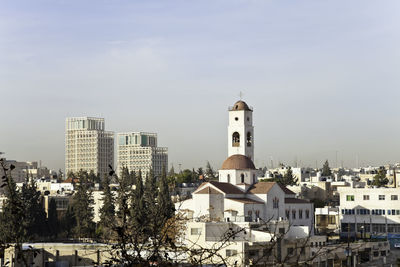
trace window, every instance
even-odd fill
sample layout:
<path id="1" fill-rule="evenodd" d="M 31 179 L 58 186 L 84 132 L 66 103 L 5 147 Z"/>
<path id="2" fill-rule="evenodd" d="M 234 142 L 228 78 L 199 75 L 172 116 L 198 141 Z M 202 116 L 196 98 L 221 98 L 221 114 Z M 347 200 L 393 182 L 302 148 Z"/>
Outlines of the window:
<path id="1" fill-rule="evenodd" d="M 252 216 L 252 211 L 250 211 L 252 210 L 248 211 L 248 216 Z"/>
<path id="2" fill-rule="evenodd" d="M 230 174 L 228 174 L 227 177 L 227 182 L 230 183 Z"/>
<path id="3" fill-rule="evenodd" d="M 232 146 L 235 147 L 239 147 L 240 145 L 240 136 L 238 132 L 234 132 L 232 135 Z"/>
<path id="4" fill-rule="evenodd" d="M 249 257 L 252 258 L 256 257 L 258 254 L 258 250 L 257 250 L 251 249 L 253 250 L 249 250 Z"/>
<path id="5" fill-rule="evenodd" d="M 303 211 L 301 208 L 299 211 L 299 219 L 302 219 L 303 215 L 302 217 L 303 213 Z"/>
<path id="6" fill-rule="evenodd" d="M 306 219 L 309 219 L 310 212 L 307 208 L 306 213 Z"/>
<path id="7" fill-rule="evenodd" d="M 273 207 L 274 209 L 278 209 L 279 207 L 279 200 L 276 196 L 273 200 Z"/>
<path id="8" fill-rule="evenodd" d="M 256 217 L 259 218 L 260 211 L 258 210 L 256 210 L 255 213 Z"/>
<path id="9" fill-rule="evenodd" d="M 346 195 L 346 201 L 354 201 L 354 195 Z"/>
<path id="10" fill-rule="evenodd" d="M 244 174 L 241 174 L 241 183 L 244 183 Z"/>
<path id="11" fill-rule="evenodd" d="M 230 249 L 226 249 L 226 256 L 228 257 L 233 256 L 237 254 L 237 250 Z"/>
<path id="12" fill-rule="evenodd" d="M 251 132 L 248 132 L 247 135 L 247 146 L 249 146 L 250 147 L 252 143 L 252 137 Z"/>
<path id="13" fill-rule="evenodd" d="M 289 210 L 287 210 L 285 211 L 286 217 L 288 220 L 290 215 L 290 214 Z"/>
<path id="14" fill-rule="evenodd" d="M 398 200 L 398 195 L 391 195 L 391 200 Z"/>
<path id="15" fill-rule="evenodd" d="M 191 235 L 201 235 L 202 229 L 200 228 L 191 228 Z"/>
<path id="16" fill-rule="evenodd" d="M 385 195 L 379 195 L 379 200 L 385 200 Z"/>
<path id="17" fill-rule="evenodd" d="M 292 219 L 296 219 L 296 210 L 292 210 Z"/>
<path id="18" fill-rule="evenodd" d="M 288 248 L 287 251 L 287 253 L 289 256 L 294 254 L 294 248 Z"/>
<path id="19" fill-rule="evenodd" d="M 238 121 L 238 117 L 235 117 L 235 121 Z"/>
<path id="20" fill-rule="evenodd" d="M 363 200 L 369 200 L 369 195 L 363 195 Z"/>
<path id="21" fill-rule="evenodd" d="M 279 228 L 279 234 L 285 234 L 285 228 Z"/>

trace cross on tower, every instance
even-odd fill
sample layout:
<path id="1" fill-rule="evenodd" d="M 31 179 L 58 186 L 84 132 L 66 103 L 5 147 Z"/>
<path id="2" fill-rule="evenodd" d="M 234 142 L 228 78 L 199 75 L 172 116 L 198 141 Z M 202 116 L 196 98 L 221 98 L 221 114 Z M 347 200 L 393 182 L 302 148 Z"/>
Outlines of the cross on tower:
<path id="1" fill-rule="evenodd" d="M 240 99 L 241 101 L 243 96 L 243 95 L 244 94 L 240 91 L 239 95 Z"/>

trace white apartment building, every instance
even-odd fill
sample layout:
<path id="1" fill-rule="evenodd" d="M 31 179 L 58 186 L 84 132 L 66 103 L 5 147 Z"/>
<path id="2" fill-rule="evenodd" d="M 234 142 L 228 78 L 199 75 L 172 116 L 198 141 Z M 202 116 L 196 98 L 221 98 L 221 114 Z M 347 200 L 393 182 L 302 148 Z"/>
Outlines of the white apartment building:
<path id="1" fill-rule="evenodd" d="M 133 132 L 128 132 L 126 133 L 118 133 L 118 151 L 117 155 L 118 163 L 118 175 L 120 176 L 123 167 L 127 167 L 129 171 L 142 172 L 143 177 L 146 177 L 152 169 L 154 176 L 160 176 L 162 172 L 163 167 L 168 168 L 168 148 L 164 147 L 157 147 L 157 133 Z"/>
<path id="2" fill-rule="evenodd" d="M 108 174 L 109 170 L 108 165 L 114 166 L 114 133 L 109 131 L 105 131 L 105 125 L 104 118 L 82 117 L 66 118 L 65 143 L 65 169 L 68 176 L 68 172 L 77 172 L 82 169 L 83 170 L 89 171 L 93 170 L 95 174 L 99 174 L 103 177 Z"/>
<path id="3" fill-rule="evenodd" d="M 351 236 L 366 237 L 386 237 L 389 239 L 400 239 L 400 188 L 351 188 L 345 187 L 343 188 L 338 188 L 340 196 L 340 209 L 341 231 L 343 237 Z"/>

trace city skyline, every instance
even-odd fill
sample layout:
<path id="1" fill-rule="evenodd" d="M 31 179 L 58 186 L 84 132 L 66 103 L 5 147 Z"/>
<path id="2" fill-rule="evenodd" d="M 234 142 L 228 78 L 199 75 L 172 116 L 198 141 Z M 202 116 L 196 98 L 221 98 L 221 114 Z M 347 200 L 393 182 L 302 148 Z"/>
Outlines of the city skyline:
<path id="1" fill-rule="evenodd" d="M 56 170 L 64 168 L 64 123 L 66 117 L 89 116 L 106 118 L 107 129 L 116 132 L 137 131 L 156 132 L 160 143 L 169 149 L 169 165 L 174 164 L 175 169 L 205 166 L 208 160 L 218 170 L 227 154 L 225 137 L 229 120 L 225 112 L 239 97 L 239 92 L 244 92 L 243 99 L 257 112 L 254 117 L 255 163 L 257 167 L 269 166 L 272 156 L 275 166 L 280 162 L 291 164 L 297 159 L 303 166 L 320 167 L 327 158 L 331 165 L 357 166 L 357 157 L 360 166 L 399 162 L 397 153 L 399 126 L 396 122 L 400 80 L 396 71 L 399 67 L 399 2 L 391 1 L 384 5 L 370 1 L 356 1 L 339 5 L 337 1 L 297 3 L 246 1 L 207 1 L 189 4 L 181 1 L 158 2 L 64 1 L 5 1 L 0 4 L 0 44 L 0 88 L 5 114 L 0 131 L 0 151 L 5 152 L 5 158 L 23 161 L 42 160 L 42 164 Z"/>

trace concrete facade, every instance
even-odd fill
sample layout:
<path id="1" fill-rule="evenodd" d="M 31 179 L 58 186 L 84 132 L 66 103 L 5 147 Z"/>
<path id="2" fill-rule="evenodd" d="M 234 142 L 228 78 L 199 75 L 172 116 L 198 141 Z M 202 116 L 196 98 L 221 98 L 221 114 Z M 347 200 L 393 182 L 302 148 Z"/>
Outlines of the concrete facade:
<path id="1" fill-rule="evenodd" d="M 65 143 L 65 169 L 67 176 L 69 172 L 78 172 L 81 170 L 92 171 L 96 174 L 100 174 L 101 179 L 110 172 L 109 165 L 114 166 L 114 132 L 105 131 L 105 123 L 103 118 L 82 117 L 66 118 Z"/>
<path id="2" fill-rule="evenodd" d="M 118 167 L 117 170 L 118 175 L 121 175 L 122 167 L 127 167 L 129 171 L 142 172 L 143 177 L 146 177 L 152 169 L 154 176 L 160 176 L 162 172 L 163 167 L 168 168 L 168 148 L 164 147 L 157 147 L 157 133 L 131 132 L 128 133 L 118 133 L 117 154 Z"/>

